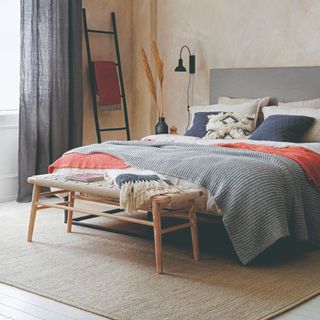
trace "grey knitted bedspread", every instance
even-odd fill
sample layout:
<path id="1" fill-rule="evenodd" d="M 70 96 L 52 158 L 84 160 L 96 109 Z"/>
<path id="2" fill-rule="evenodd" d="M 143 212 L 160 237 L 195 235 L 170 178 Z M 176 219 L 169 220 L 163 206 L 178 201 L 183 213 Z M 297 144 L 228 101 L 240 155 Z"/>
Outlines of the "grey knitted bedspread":
<path id="1" fill-rule="evenodd" d="M 67 153 L 76 152 L 88 154 L 97 152 L 110 154 L 137 168 L 152 170 L 156 172 L 182 178 L 199 184 L 207 189 L 223 212 L 223 222 L 241 263 L 246 264 L 256 257 L 275 242 L 281 238 L 289 236 L 298 241 L 309 241 L 315 244 L 320 245 L 320 191 L 307 178 L 302 168 L 294 161 L 284 157 L 252 151 L 191 144 L 170 144 L 158 142 L 144 142 L 140 141 L 124 142 L 112 142 L 90 145 L 74 149 Z"/>

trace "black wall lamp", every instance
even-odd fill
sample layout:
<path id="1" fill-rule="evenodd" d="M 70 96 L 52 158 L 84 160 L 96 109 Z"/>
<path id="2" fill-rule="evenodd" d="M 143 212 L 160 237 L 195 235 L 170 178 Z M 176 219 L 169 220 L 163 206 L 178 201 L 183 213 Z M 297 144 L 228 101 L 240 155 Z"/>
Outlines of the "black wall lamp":
<path id="1" fill-rule="evenodd" d="M 185 72 L 188 70 L 184 67 L 183 62 L 182 55 L 183 49 L 187 49 L 189 53 L 189 77 L 187 89 L 187 103 L 188 119 L 188 123 L 187 128 L 188 128 L 190 121 L 190 92 L 191 78 L 194 73 L 195 75 L 196 62 L 195 55 L 192 55 L 190 48 L 187 45 L 183 45 L 180 51 L 179 61 L 178 59 L 178 65 L 175 69 L 175 72 Z"/>
<path id="2" fill-rule="evenodd" d="M 181 48 L 180 52 L 180 56 L 178 61 L 178 65 L 175 69 L 175 72 L 185 72 L 187 71 L 183 64 L 182 53 L 184 48 L 186 48 L 188 50 L 189 54 L 189 72 L 190 74 L 194 74 L 195 72 L 195 63 L 196 63 L 195 59 L 195 55 L 192 55 L 190 48 L 186 45 L 185 45 Z"/>

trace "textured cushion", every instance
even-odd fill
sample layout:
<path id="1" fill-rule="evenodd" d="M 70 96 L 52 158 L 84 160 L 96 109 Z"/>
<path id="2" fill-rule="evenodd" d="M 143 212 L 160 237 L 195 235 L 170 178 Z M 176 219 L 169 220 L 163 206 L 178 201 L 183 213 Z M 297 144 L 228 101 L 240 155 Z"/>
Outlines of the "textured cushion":
<path id="1" fill-rule="evenodd" d="M 252 114 L 256 115 L 259 105 L 259 99 L 241 104 L 225 105 L 227 104 L 218 104 L 203 106 L 194 106 L 190 107 L 190 116 L 191 114 L 190 120 L 191 120 L 189 124 L 188 129 L 192 126 L 193 122 L 194 114 L 198 112 L 234 112 L 239 113 L 244 115 L 247 114 L 252 115 Z"/>
<path id="2" fill-rule="evenodd" d="M 303 116 L 285 115 L 274 115 L 267 118 L 256 130 L 249 139 L 256 140 L 275 141 L 292 142 L 296 143 L 301 141 L 305 133 L 312 125 L 315 119 L 310 117 Z"/>
<path id="3" fill-rule="evenodd" d="M 269 102 L 270 97 L 257 98 L 253 99 L 249 98 L 235 98 L 223 96 L 222 96 L 218 98 L 218 103 L 221 104 L 228 104 L 226 105 L 235 104 L 243 104 L 243 103 L 256 101 L 258 98 L 259 102 L 259 106 L 257 110 L 256 121 L 256 122 L 255 126 L 260 124 L 263 120 L 263 116 L 262 109 L 263 108 L 267 106 Z"/>
<path id="4" fill-rule="evenodd" d="M 276 115 L 290 115 L 305 116 L 314 118 L 315 120 L 313 124 L 310 129 L 310 130 L 307 131 L 302 140 L 302 142 L 320 142 L 320 109 L 310 108 L 295 108 L 291 109 L 282 107 L 264 107 L 263 110 L 264 117 L 266 120 L 269 116 Z"/>
<path id="5" fill-rule="evenodd" d="M 205 139 L 237 139 L 248 138 L 248 137 L 254 129 L 255 115 L 246 115 L 235 113 L 219 113 L 218 115 L 214 115 L 208 116 L 209 120 L 206 126 L 207 132 Z"/>
<path id="6" fill-rule="evenodd" d="M 210 115 L 217 114 L 220 112 L 198 112 L 194 114 L 194 118 L 192 127 L 185 133 L 185 136 L 192 136 L 202 138 L 206 135 L 206 124 L 207 124 L 209 120 L 208 117 Z"/>
<path id="7" fill-rule="evenodd" d="M 291 102 L 278 102 L 278 106 L 288 108 L 313 108 L 320 109 L 320 98 L 316 98 L 318 99 L 307 100 Z"/>

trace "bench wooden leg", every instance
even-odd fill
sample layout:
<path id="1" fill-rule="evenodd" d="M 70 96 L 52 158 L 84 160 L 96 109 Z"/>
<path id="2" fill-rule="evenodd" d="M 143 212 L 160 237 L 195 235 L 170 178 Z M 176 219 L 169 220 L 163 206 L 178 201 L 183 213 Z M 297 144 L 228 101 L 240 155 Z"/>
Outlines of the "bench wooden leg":
<path id="1" fill-rule="evenodd" d="M 161 227 L 160 206 L 156 201 L 153 201 L 152 204 L 153 223 L 154 233 L 155 253 L 156 265 L 156 269 L 159 274 L 163 273 L 162 252 L 162 238 Z"/>
<path id="2" fill-rule="evenodd" d="M 72 230 L 72 224 L 73 214 L 73 210 L 68 210 L 67 225 L 67 231 L 69 234 Z M 75 197 L 75 192 L 70 192 L 69 195 L 69 207 L 72 208 L 74 207 Z"/>
<path id="3" fill-rule="evenodd" d="M 192 244 L 193 250 L 194 260 L 198 261 L 199 259 L 199 245 L 198 238 L 197 221 L 197 217 L 195 209 L 195 200 L 191 200 L 189 204 L 190 205 L 189 214 L 189 220 L 191 224 L 191 232 Z"/>
<path id="4" fill-rule="evenodd" d="M 39 198 L 40 192 L 40 186 L 35 184 L 33 186 L 33 191 L 31 209 L 29 221 L 29 225 L 28 232 L 27 241 L 30 242 L 32 241 L 33 234 L 35 223 L 36 216 L 37 210 L 37 202 Z"/>

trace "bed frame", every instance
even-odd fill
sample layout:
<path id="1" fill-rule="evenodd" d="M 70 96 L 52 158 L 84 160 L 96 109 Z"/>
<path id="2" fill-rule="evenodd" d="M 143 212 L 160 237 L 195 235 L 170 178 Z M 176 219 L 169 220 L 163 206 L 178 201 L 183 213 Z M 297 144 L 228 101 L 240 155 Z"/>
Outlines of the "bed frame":
<path id="1" fill-rule="evenodd" d="M 292 101 L 315 99 L 320 97 L 320 67 L 275 67 L 271 68 L 248 68 L 226 69 L 210 69 L 210 104 L 217 103 L 219 96 L 242 97 L 254 98 L 267 96 L 271 97 L 269 105 L 276 105 L 278 100 L 287 102 Z M 97 217 L 93 215 L 88 215 L 80 217 L 74 218 L 71 224 L 104 231 L 124 234 L 141 238 L 152 238 L 152 234 L 147 235 L 130 231 L 114 229 L 108 227 L 85 222 L 84 221 Z M 206 214 L 198 213 L 198 222 L 205 220 L 207 222 L 209 218 L 213 222 L 221 221 L 221 217 Z M 114 214 L 122 211 L 122 209 L 113 209 L 105 212 L 109 214 Z M 67 222 L 67 213 L 65 213 L 65 222 Z M 148 218 L 152 219 L 151 213 Z"/>

